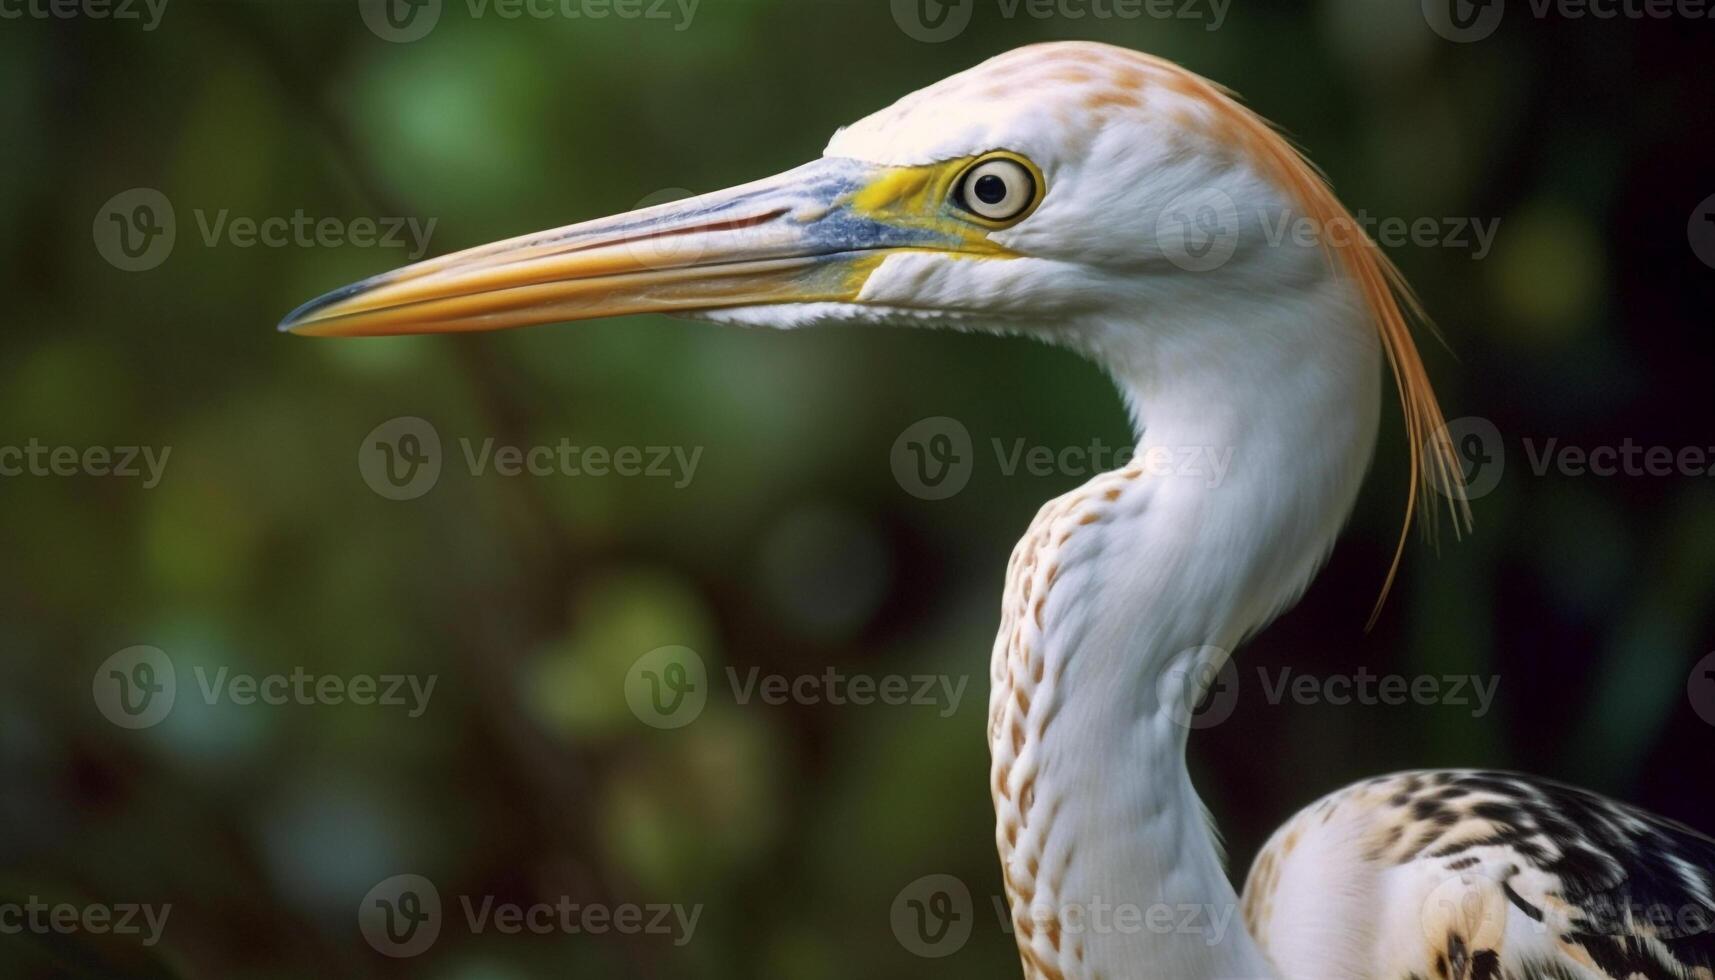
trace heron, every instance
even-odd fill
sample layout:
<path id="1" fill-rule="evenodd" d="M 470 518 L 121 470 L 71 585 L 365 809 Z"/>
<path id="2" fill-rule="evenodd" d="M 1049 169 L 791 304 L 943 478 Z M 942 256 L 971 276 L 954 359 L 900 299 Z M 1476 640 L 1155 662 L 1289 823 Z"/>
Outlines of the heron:
<path id="1" fill-rule="evenodd" d="M 1106 370 L 1128 407 L 1139 449 L 1128 464 L 1044 504 L 1010 558 L 992 660 L 987 735 L 1001 877 L 1024 974 L 1030 978 L 1574 980 L 1711 977 L 1715 964 L 1715 841 L 1681 824 L 1546 778 L 1481 770 L 1413 771 L 1363 781 L 1311 803 L 1267 841 L 1239 894 L 1186 767 L 1187 719 L 1232 650 L 1299 599 L 1353 508 L 1376 442 L 1387 379 L 1398 395 L 1412 476 L 1402 531 L 1380 591 L 1393 581 L 1414 515 L 1448 510 L 1456 530 L 1470 526 L 1457 459 L 1415 338 L 1429 324 L 1406 282 L 1295 145 L 1225 88 L 1158 56 L 1091 42 L 1057 42 L 1016 48 L 918 91 L 834 133 L 821 158 L 771 178 L 676 202 L 489 244 L 379 275 L 304 304 L 281 323 L 292 334 L 327 337 L 476 331 L 649 312 L 767 328 L 878 324 L 1022 335 L 1074 350 Z M 1225 447 L 1233 458 L 1219 483 L 1147 463 L 1183 447 Z M 1194 910 L 1193 921 L 1157 928 L 1162 910 Z M 1205 926 L 1236 911 L 1224 936 Z M 1287 221 L 1318 233 L 1274 235 Z"/>

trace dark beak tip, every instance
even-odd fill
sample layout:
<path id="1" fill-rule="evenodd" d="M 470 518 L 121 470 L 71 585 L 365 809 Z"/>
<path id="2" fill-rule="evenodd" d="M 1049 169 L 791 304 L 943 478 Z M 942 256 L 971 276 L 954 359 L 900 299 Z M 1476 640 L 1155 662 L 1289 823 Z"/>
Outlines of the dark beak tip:
<path id="1" fill-rule="evenodd" d="M 278 331 L 284 333 L 295 333 L 314 317 L 316 313 L 351 295 L 353 287 L 345 287 L 309 301 L 297 307 L 280 320 L 277 326 Z"/>
<path id="2" fill-rule="evenodd" d="M 392 279 L 391 274 L 383 274 L 341 287 L 306 302 L 289 312 L 277 325 L 278 331 L 284 333 L 302 333 L 302 329 L 321 317 L 317 315 L 353 297 L 373 289 Z"/>

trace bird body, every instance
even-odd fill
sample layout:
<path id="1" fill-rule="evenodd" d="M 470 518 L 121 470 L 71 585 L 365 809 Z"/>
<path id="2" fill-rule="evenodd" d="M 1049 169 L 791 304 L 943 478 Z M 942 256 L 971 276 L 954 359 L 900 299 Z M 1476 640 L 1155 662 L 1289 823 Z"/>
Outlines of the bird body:
<path id="1" fill-rule="evenodd" d="M 1354 504 L 1377 437 L 1385 363 L 1399 392 L 1417 503 L 1446 499 L 1457 527 L 1468 518 L 1442 416 L 1411 335 L 1419 310 L 1395 269 L 1358 227 L 1316 170 L 1266 123 L 1213 83 L 1160 59 L 1107 45 L 1066 42 L 1020 48 L 931 86 L 836 133 L 822 159 L 773 178 L 682 202 L 488 245 L 373 278 L 300 307 L 283 327 L 326 336 L 479 330 L 646 311 L 782 329 L 860 322 L 1027 335 L 1081 352 L 1109 372 L 1130 410 L 1139 442 L 1132 462 L 1044 505 L 1011 557 L 992 660 L 988 734 L 1001 873 L 1024 970 L 1030 978 L 1217 980 L 1666 980 L 1715 980 L 1712 934 L 1631 913 L 1629 902 L 1663 902 L 1711 915 L 1715 844 L 1687 829 L 1580 792 L 1518 777 L 1479 773 L 1415 773 L 1375 780 L 1325 798 L 1286 825 L 1259 857 L 1241 903 L 1184 762 L 1196 703 L 1232 650 L 1297 599 L 1323 561 Z M 1231 457 L 1220 475 L 1160 464 L 1193 448 Z"/>

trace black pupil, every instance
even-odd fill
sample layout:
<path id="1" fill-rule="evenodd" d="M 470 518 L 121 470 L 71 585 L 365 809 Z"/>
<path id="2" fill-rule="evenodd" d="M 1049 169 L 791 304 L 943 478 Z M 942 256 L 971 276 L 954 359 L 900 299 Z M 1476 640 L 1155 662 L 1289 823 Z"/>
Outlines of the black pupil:
<path id="1" fill-rule="evenodd" d="M 973 190 L 977 199 L 986 204 L 993 205 L 997 204 L 1004 200 L 1007 194 L 1007 186 L 1004 179 L 994 174 L 981 175 L 976 181 Z"/>

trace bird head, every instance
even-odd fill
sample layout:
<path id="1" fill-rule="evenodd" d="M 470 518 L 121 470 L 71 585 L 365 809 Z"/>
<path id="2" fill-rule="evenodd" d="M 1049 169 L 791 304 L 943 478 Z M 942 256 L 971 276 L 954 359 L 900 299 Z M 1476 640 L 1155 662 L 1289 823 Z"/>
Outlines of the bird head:
<path id="1" fill-rule="evenodd" d="M 316 299 L 288 315 L 281 328 L 308 336 L 354 336 L 487 330 L 641 312 L 660 312 L 777 326 L 836 321 L 936 323 L 1010 331 L 1065 330 L 1115 311 L 1136 323 L 1141 303 L 1164 308 L 1220 291 L 1220 278 L 1244 279 L 1259 253 L 1290 268 L 1276 274 L 1284 281 L 1316 274 L 1302 249 L 1263 251 L 1262 225 L 1237 218 L 1287 204 L 1248 157 L 1232 115 L 1249 116 L 1215 86 L 1169 63 L 1127 49 L 1074 41 L 1021 48 L 921 90 L 836 133 L 821 159 L 773 177 L 719 192 L 478 247 L 377 276 Z"/>
<path id="2" fill-rule="evenodd" d="M 929 86 L 835 133 L 821 159 L 751 184 L 625 214 L 518 237 L 412 265 L 339 289 L 290 313 L 281 329 L 314 337 L 477 331 L 648 312 L 775 327 L 879 322 L 1031 334 L 1079 349 L 1119 373 L 1138 375 L 1218 362 L 1212 352 L 1263 342 L 1348 352 L 1336 371 L 1361 374 L 1386 354 L 1401 392 L 1415 476 L 1452 487 L 1456 466 L 1410 328 L 1417 308 L 1394 268 L 1353 222 L 1318 172 L 1270 126 L 1217 85 L 1162 59 L 1100 43 L 1064 42 L 1022 47 Z M 1302 310 L 1261 328 L 1259 310 Z M 1319 235 L 1282 234 L 1288 220 L 1308 223 Z M 1253 379 L 1214 379 L 1230 388 Z"/>

